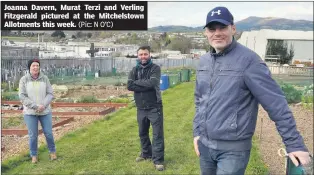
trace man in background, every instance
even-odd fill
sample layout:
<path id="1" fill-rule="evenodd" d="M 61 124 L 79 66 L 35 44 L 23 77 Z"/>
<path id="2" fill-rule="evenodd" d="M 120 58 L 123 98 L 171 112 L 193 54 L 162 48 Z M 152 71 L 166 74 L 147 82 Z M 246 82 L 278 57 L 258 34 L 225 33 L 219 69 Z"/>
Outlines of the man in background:
<path id="1" fill-rule="evenodd" d="M 150 46 L 141 46 L 137 51 L 138 58 L 137 65 L 133 68 L 129 74 L 127 86 L 128 90 L 134 91 L 134 95 L 135 101 L 137 108 L 137 118 L 139 130 L 139 134 L 141 146 L 141 152 L 140 156 L 136 158 L 137 163 L 138 162 L 149 159 L 152 159 L 155 167 L 157 170 L 162 171 L 164 170 L 164 144 L 163 121 L 163 112 L 161 95 L 160 90 L 160 81 L 161 71 L 160 67 L 152 62 L 150 55 Z M 149 136 L 149 132 L 150 124 L 152 125 L 153 132 L 153 136 L 152 145 Z"/>

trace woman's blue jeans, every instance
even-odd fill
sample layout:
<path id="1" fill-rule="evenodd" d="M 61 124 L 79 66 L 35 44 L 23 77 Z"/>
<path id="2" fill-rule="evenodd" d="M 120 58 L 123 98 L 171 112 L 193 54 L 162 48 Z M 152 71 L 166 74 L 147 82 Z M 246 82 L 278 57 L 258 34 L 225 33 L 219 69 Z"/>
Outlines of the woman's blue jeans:
<path id="1" fill-rule="evenodd" d="M 40 121 L 44 135 L 45 135 L 48 148 L 50 153 L 54 153 L 56 152 L 53 134 L 52 131 L 52 115 L 50 112 L 49 114 L 43 115 L 24 115 L 24 120 L 26 124 L 28 129 L 29 141 L 30 156 L 37 156 L 38 146 L 38 121 Z"/>

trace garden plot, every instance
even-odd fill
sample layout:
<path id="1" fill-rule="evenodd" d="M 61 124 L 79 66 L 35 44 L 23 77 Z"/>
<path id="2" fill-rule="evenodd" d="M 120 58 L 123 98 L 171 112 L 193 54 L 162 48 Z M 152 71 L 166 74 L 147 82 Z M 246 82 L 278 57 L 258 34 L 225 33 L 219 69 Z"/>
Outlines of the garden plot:
<path id="1" fill-rule="evenodd" d="M 24 121 L 24 119 L 23 115 L 19 114 L 2 114 L 2 122 L 1 120 L 2 125 L 1 128 L 4 129 L 27 129 L 27 127 Z M 52 117 L 52 125 L 56 125 L 56 124 L 65 119 L 67 119 L 70 117 L 58 116 L 54 116 L 56 117 Z M 40 124 L 39 123 L 38 128 L 39 130 L 42 129 Z"/>
<path id="2" fill-rule="evenodd" d="M 105 107 L 63 107 L 53 108 L 52 110 L 52 114 L 55 115 L 104 115 L 112 112 L 116 109 L 113 107 L 107 107 L 103 106 Z"/>
<path id="3" fill-rule="evenodd" d="M 21 114 L 18 116 L 14 116 L 11 114 L 3 114 L 1 118 L 2 118 L 2 122 L 1 133 L 2 136 L 7 135 L 25 136 L 26 135 L 28 134 L 27 127 L 23 117 Z M 54 128 L 60 126 L 61 126 L 74 120 L 74 118 L 73 117 L 65 116 L 54 116 L 56 117 L 52 117 L 52 127 Z M 39 134 L 43 133 L 43 131 L 40 122 L 38 124 L 38 132 Z"/>
<path id="4" fill-rule="evenodd" d="M 28 135 L 22 136 L 22 137 L 14 135 L 10 135 L 6 136 L 2 136 L 1 138 L 2 142 L 2 146 L 6 147 L 5 148 L 1 155 L 2 160 L 4 160 L 10 157 L 14 156 L 19 155 L 28 151 L 29 146 L 28 145 Z M 59 139 L 69 132 L 77 130 L 82 127 L 86 126 L 96 120 L 104 119 L 106 117 L 99 115 L 92 115 L 88 116 L 74 116 L 74 120 L 69 123 L 53 128 L 53 133 L 55 141 Z M 46 143 L 45 138 L 43 134 L 38 135 L 38 145 L 46 145 Z"/>
<path id="5" fill-rule="evenodd" d="M 132 92 L 127 90 L 126 87 L 127 86 L 72 86 L 71 88 L 70 86 L 67 95 L 64 97 L 69 98 L 74 98 L 78 99 L 85 96 L 94 96 L 98 99 L 107 99 L 111 97 L 117 97 L 122 95 L 126 95 L 132 93 Z"/>
<path id="6" fill-rule="evenodd" d="M 285 147 L 279 134 L 273 121 L 270 120 L 266 111 L 261 107 L 260 107 L 258 115 L 256 130 L 255 134 L 258 139 L 259 149 L 264 162 L 268 166 L 270 174 L 274 174 L 275 175 L 280 174 L 284 174 L 285 170 L 285 164 L 286 158 L 280 157 L 277 153 L 278 149 Z M 300 133 L 303 137 L 304 141 L 310 152 L 313 156 L 313 109 L 309 110 L 304 108 L 302 105 L 290 105 L 290 109 L 291 109 L 294 115 L 295 121 L 296 119 L 297 128 Z"/>
<path id="7" fill-rule="evenodd" d="M 68 132 L 75 130 L 88 124 L 96 120 L 102 119 L 105 115 L 110 113 L 121 107 L 126 106 L 126 104 L 118 103 L 120 104 L 114 103 L 67 103 L 58 102 L 52 103 L 53 125 L 53 132 L 55 139 L 59 139 Z M 2 136 L 2 145 L 4 145 L 5 150 L 2 150 L 2 159 L 5 159 L 14 155 L 20 154 L 22 152 L 28 150 L 28 138 L 26 126 L 23 121 L 23 117 L 22 112 L 17 105 L 21 102 L 16 101 L 12 102 L 7 102 L 3 102 L 11 105 L 6 105 L 6 109 L 3 114 L 2 117 L 3 120 L 8 120 L 4 126 L 8 126 L 14 128 L 18 126 L 24 128 L 17 134 L 12 134 L 8 133 L 10 129 L 6 129 L 2 128 L 2 134 L 5 133 L 6 135 Z M 39 144 L 45 144 L 45 139 L 43 134 L 39 134 Z M 11 108 L 9 107 L 15 104 L 15 108 Z M 8 113 L 13 111 L 19 113 Z M 42 128 L 39 124 L 39 130 Z"/>

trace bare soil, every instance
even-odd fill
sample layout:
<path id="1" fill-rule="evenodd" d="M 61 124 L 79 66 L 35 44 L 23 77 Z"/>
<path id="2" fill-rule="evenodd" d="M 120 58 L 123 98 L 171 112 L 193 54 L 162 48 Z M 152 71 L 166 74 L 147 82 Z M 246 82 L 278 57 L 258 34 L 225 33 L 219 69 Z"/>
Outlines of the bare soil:
<path id="1" fill-rule="evenodd" d="M 265 162 L 269 169 L 271 175 L 281 175 L 285 174 L 285 163 L 286 159 L 284 157 L 280 157 L 277 152 L 281 148 L 285 148 L 285 147 L 273 121 L 269 119 L 267 112 L 260 106 L 258 117 L 257 125 L 255 134 L 258 139 L 259 145 L 259 149 L 262 156 L 263 161 Z M 311 154 L 313 155 L 313 110 L 306 109 L 299 105 L 290 105 L 290 108 L 293 112 L 297 127 L 298 130 L 303 137 L 305 143 Z"/>
<path id="2" fill-rule="evenodd" d="M 72 86 L 71 88 L 70 86 L 67 95 L 64 97 L 69 98 L 79 98 L 85 96 L 94 96 L 98 99 L 106 99 L 113 96 L 116 97 L 118 97 L 122 95 L 126 95 L 132 93 L 132 92 L 127 90 L 125 86 Z"/>
<path id="3" fill-rule="evenodd" d="M 56 107 L 58 108 L 53 108 L 52 111 L 55 112 L 100 112 L 105 110 L 109 108 L 107 107 Z"/>
<path id="4" fill-rule="evenodd" d="M 1 156 L 2 160 L 6 160 L 10 157 L 14 156 L 27 152 L 29 147 L 28 144 L 28 135 L 27 135 L 23 137 L 13 136 L 3 136 L 1 137 L 2 143 L 1 141 L 2 147 L 5 147 L 5 151 L 2 152 Z M 73 121 L 69 123 L 59 127 L 53 128 L 53 133 L 55 141 L 56 140 L 58 140 L 67 133 L 73 131 L 74 131 L 91 123 L 96 120 L 102 119 L 106 117 L 104 116 L 97 116 L 93 115 L 95 116 L 75 116 Z M 46 145 L 45 137 L 44 134 L 40 134 L 38 138 L 38 145 Z"/>
<path id="5" fill-rule="evenodd" d="M 24 121 L 24 118 L 2 118 L 2 127 L 0 128 L 5 129 L 27 129 L 27 127 Z M 60 118 L 62 119 L 53 117 L 52 120 L 52 125 L 53 125 L 62 121 L 66 119 Z M 40 123 L 38 123 L 38 128 L 39 130 L 42 129 Z M 13 121 L 15 122 L 12 122 Z"/>

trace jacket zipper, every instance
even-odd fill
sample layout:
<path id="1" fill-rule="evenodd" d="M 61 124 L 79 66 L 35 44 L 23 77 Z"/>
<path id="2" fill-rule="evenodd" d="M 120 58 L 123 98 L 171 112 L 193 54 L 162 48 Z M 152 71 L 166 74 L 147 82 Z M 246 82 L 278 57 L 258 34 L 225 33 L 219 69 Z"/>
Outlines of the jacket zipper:
<path id="1" fill-rule="evenodd" d="M 211 73 L 210 87 L 210 91 L 211 89 L 209 96 L 212 92 L 213 84 L 213 78 L 215 71 L 215 65 L 216 57 L 214 57 L 213 67 L 212 71 L 213 69 L 212 75 Z"/>

